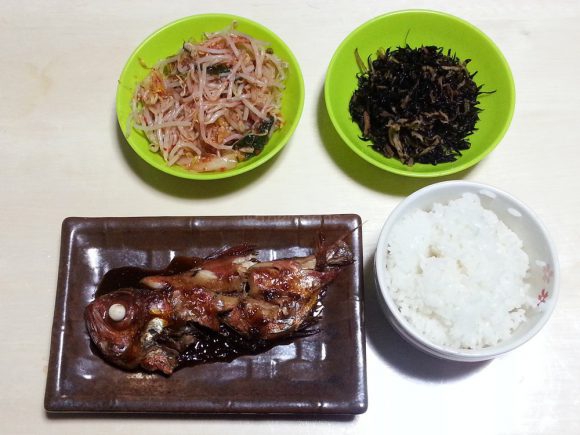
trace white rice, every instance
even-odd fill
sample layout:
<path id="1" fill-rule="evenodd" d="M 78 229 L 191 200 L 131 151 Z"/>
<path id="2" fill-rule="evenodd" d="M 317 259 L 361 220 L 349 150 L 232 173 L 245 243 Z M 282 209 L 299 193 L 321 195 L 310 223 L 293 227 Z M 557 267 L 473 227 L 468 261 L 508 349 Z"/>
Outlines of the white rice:
<path id="1" fill-rule="evenodd" d="M 402 314 L 419 333 L 436 344 L 457 348 L 477 349 L 493 345 L 508 338 L 519 325 L 526 320 L 526 311 L 534 308 L 534 299 L 529 293 L 529 285 L 526 281 L 529 265 L 528 255 L 522 250 L 522 241 L 492 211 L 482 208 L 478 195 L 466 193 L 460 198 L 452 201 L 447 205 L 435 204 L 430 211 L 417 210 L 403 217 L 392 229 L 388 242 L 387 266 L 392 295 Z"/>

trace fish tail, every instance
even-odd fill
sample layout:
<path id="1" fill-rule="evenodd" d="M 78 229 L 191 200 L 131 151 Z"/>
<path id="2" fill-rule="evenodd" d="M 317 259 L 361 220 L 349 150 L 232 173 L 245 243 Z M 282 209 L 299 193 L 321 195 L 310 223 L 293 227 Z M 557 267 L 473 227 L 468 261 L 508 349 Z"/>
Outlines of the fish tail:
<path id="1" fill-rule="evenodd" d="M 329 269 L 338 268 L 354 263 L 354 256 L 352 250 L 346 242 L 341 239 L 336 242 L 316 252 L 316 269 L 320 271 L 325 271 Z"/>

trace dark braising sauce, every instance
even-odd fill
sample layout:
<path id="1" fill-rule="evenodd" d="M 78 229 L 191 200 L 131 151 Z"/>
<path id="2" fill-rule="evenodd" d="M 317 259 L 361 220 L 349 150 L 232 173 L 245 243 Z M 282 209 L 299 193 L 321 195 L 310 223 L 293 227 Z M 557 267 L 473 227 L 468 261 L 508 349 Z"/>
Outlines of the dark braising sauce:
<path id="1" fill-rule="evenodd" d="M 280 343 L 274 343 L 259 339 L 255 340 L 247 339 L 231 329 L 224 325 L 220 325 L 220 329 L 219 333 L 199 326 L 191 325 L 196 329 L 194 337 L 198 340 L 188 347 L 180 356 L 180 363 L 189 365 L 198 363 L 222 361 L 230 361 L 237 357 L 244 355 L 254 355 L 265 351 Z"/>
<path id="2" fill-rule="evenodd" d="M 95 294 L 95 298 L 99 297 L 117 290 L 121 288 L 143 288 L 139 281 L 148 276 L 159 275 L 172 275 L 185 272 L 199 266 L 204 260 L 197 257 L 175 257 L 165 269 L 158 270 L 152 269 L 146 269 L 135 267 L 123 267 L 110 270 L 104 276 L 98 286 Z"/>

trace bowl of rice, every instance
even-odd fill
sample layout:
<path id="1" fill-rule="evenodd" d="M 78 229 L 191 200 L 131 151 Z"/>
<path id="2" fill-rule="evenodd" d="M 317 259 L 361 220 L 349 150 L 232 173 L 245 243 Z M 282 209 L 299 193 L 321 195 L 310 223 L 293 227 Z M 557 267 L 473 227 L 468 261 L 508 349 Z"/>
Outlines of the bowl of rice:
<path id="1" fill-rule="evenodd" d="M 401 202 L 389 216 L 380 234 L 375 255 L 375 274 L 380 301 L 389 321 L 402 337 L 418 348 L 434 356 L 450 360 L 471 362 L 488 360 L 511 351 L 531 339 L 547 322 L 555 306 L 558 295 L 559 271 L 555 247 L 545 227 L 528 207 L 512 196 L 489 185 L 463 181 L 450 181 L 431 185 L 416 192 Z"/>

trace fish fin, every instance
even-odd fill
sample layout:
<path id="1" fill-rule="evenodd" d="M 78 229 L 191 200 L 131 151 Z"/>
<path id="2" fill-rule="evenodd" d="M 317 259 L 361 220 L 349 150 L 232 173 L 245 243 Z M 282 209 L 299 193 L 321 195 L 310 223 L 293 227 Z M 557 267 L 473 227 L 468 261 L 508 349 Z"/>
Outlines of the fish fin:
<path id="1" fill-rule="evenodd" d="M 151 273 L 151 275 L 172 275 L 182 273 L 194 269 L 201 267 L 205 260 L 204 258 L 199 257 L 175 256 L 165 270 L 156 271 L 159 273 Z"/>
<path id="2" fill-rule="evenodd" d="M 158 347 L 148 352 L 141 362 L 141 366 L 146 370 L 151 372 L 160 371 L 166 375 L 171 375 L 176 367 L 178 366 L 178 352 L 172 349 Z"/>
<path id="3" fill-rule="evenodd" d="M 225 257 L 241 256 L 248 255 L 256 251 L 256 246 L 244 243 L 234 246 L 226 246 L 220 249 L 206 257 L 205 260 L 212 260 Z"/>

